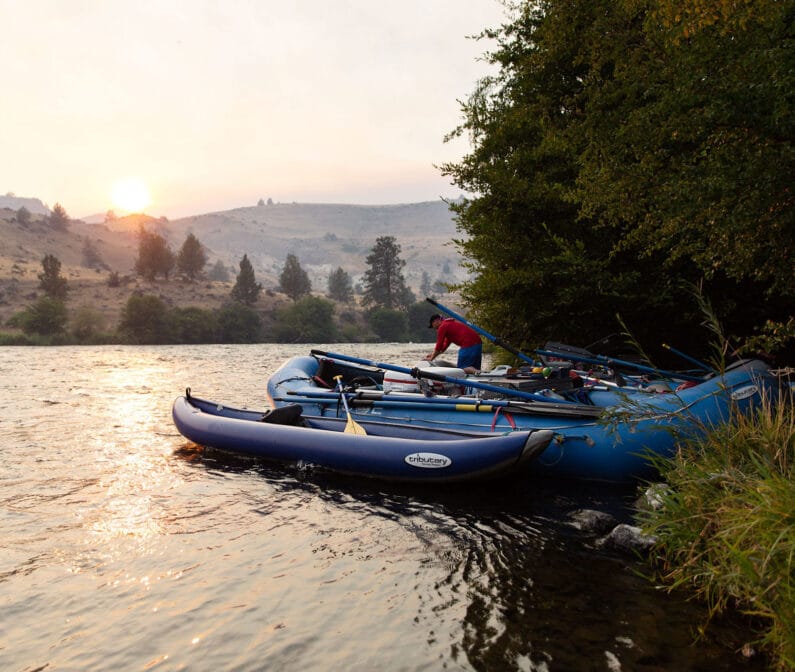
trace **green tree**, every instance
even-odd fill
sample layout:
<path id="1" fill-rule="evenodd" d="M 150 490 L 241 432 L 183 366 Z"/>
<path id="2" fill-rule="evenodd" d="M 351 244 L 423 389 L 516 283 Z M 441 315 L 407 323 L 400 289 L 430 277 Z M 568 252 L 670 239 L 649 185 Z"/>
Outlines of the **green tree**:
<path id="1" fill-rule="evenodd" d="M 102 331 L 104 327 L 104 317 L 101 311 L 89 305 L 82 305 L 75 310 L 70 320 L 70 331 L 79 341 L 85 343 L 92 342 Z"/>
<path id="2" fill-rule="evenodd" d="M 96 246 L 91 239 L 87 236 L 83 238 L 82 258 L 82 262 L 85 267 L 90 268 L 103 268 L 107 269 L 107 266 L 104 262 Z"/>
<path id="3" fill-rule="evenodd" d="M 29 225 L 31 221 L 31 214 L 29 210 L 25 206 L 21 206 L 17 211 L 17 221 L 20 225 L 25 226 Z"/>
<path id="4" fill-rule="evenodd" d="M 426 298 L 433 298 L 432 296 L 433 292 L 430 277 L 427 271 L 423 270 L 421 275 L 420 292 L 421 297 Z"/>
<path id="5" fill-rule="evenodd" d="M 311 289 L 311 283 L 306 272 L 301 266 L 297 257 L 293 254 L 288 254 L 282 271 L 280 275 L 280 290 L 295 301 L 310 293 Z"/>
<path id="6" fill-rule="evenodd" d="M 133 294 L 128 300 L 123 308 L 119 326 L 119 330 L 130 342 L 138 344 L 155 344 L 172 342 L 172 337 L 167 306 L 162 300 L 155 296 L 149 295 Z"/>
<path id="7" fill-rule="evenodd" d="M 407 336 L 410 341 L 421 343 L 432 342 L 436 341 L 436 332 L 428 327 L 429 316 L 434 312 L 438 312 L 427 302 L 422 301 L 412 304 L 409 308 L 407 314 Z"/>
<path id="8" fill-rule="evenodd" d="M 353 287 L 350 275 L 340 267 L 330 273 L 328 281 L 328 296 L 333 299 L 345 303 L 349 303 L 353 301 Z"/>
<path id="9" fill-rule="evenodd" d="M 261 337 L 262 325 L 260 316 L 250 307 L 240 302 L 235 301 L 224 306 L 219 312 L 218 317 L 219 331 L 218 340 L 222 343 L 251 343 L 258 342 Z"/>
<path id="10" fill-rule="evenodd" d="M 319 297 L 306 296 L 290 306 L 277 310 L 275 323 L 273 329 L 273 337 L 277 342 L 292 343 L 303 343 L 334 342 L 338 337 L 336 326 L 333 319 L 334 311 L 334 304 Z"/>
<path id="11" fill-rule="evenodd" d="M 52 228 L 61 231 L 66 231 L 70 220 L 66 211 L 60 203 L 56 203 L 48 218 L 49 223 Z"/>
<path id="12" fill-rule="evenodd" d="M 254 270 L 245 253 L 239 264 L 240 271 L 236 278 L 236 282 L 231 291 L 231 295 L 234 300 L 247 306 L 251 306 L 255 304 L 262 289 L 262 285 L 256 281 Z"/>
<path id="13" fill-rule="evenodd" d="M 368 316 L 368 323 L 377 336 L 384 342 L 403 342 L 407 339 L 408 323 L 406 313 L 401 311 L 384 308 L 379 308 L 370 312 Z"/>
<path id="14" fill-rule="evenodd" d="M 395 309 L 405 308 L 414 300 L 406 285 L 403 273 L 405 263 L 400 256 L 401 248 L 393 236 L 383 236 L 376 239 L 375 245 L 366 259 L 367 268 L 363 280 L 364 287 L 363 300 L 364 305 L 378 308 Z"/>
<path id="15" fill-rule="evenodd" d="M 175 342 L 186 344 L 216 343 L 218 331 L 218 317 L 215 312 L 197 307 L 186 307 L 184 308 L 174 308 L 169 315 Z"/>
<path id="16" fill-rule="evenodd" d="M 588 343 L 621 327 L 614 317 L 618 313 L 641 342 L 672 340 L 687 347 L 703 344 L 698 307 L 683 284 L 701 282 L 731 332 L 748 333 L 766 314 L 790 315 L 795 274 L 791 272 L 793 225 L 787 176 L 792 173 L 792 116 L 784 92 L 791 88 L 792 69 L 787 67 L 784 35 L 789 2 L 764 10 L 753 22 L 751 5 L 745 7 L 746 20 L 726 30 L 699 18 L 696 32 L 683 41 L 649 10 L 649 2 L 598 0 L 586 4 L 551 0 L 541 3 L 521 2 L 511 23 L 487 34 L 496 38 L 498 47 L 488 55 L 500 72 L 481 81 L 464 105 L 464 122 L 450 137 L 466 134 L 473 140 L 473 152 L 442 170 L 476 198 L 452 205 L 462 237 L 459 243 L 472 276 L 459 287 L 476 320 L 515 345 L 533 345 L 548 338 Z M 698 0 L 698 7 L 726 5 L 719 0 Z"/>
<path id="17" fill-rule="evenodd" d="M 31 306 L 25 310 L 21 316 L 20 325 L 26 334 L 38 334 L 48 336 L 60 335 L 65 332 L 68 317 L 65 305 L 62 299 L 47 295 L 40 298 Z"/>
<path id="18" fill-rule="evenodd" d="M 217 260 L 208 273 L 208 278 L 213 281 L 228 282 L 230 275 L 229 271 L 225 265 L 221 260 Z"/>
<path id="19" fill-rule="evenodd" d="M 189 233 L 186 238 L 177 256 L 176 262 L 178 270 L 192 281 L 201 274 L 207 262 L 207 256 L 203 246 L 193 233 Z"/>
<path id="20" fill-rule="evenodd" d="M 783 293 L 795 298 L 795 275 L 792 271 L 795 246 L 795 211 L 792 207 L 792 175 L 795 171 L 795 119 L 790 96 L 795 79 L 791 49 L 793 2 L 730 3 L 723 0 L 664 1 L 648 12 L 629 4 L 597 16 L 582 50 L 592 63 L 577 105 L 586 112 L 575 130 L 582 147 L 583 168 L 578 177 L 584 212 L 616 230 L 622 248 L 650 259 L 657 251 L 669 269 L 683 261 L 696 267 L 708 281 L 725 277 L 735 281 L 761 283 L 773 295 Z M 619 35 L 610 48 L 596 48 L 597 34 Z"/>
<path id="21" fill-rule="evenodd" d="M 38 275 L 39 281 L 39 287 L 50 297 L 62 301 L 66 299 L 68 288 L 68 282 L 66 278 L 61 275 L 61 263 L 59 259 L 51 254 L 47 254 L 42 261 L 43 272 Z"/>
<path id="22" fill-rule="evenodd" d="M 139 230 L 138 235 L 139 243 L 138 256 L 135 263 L 136 272 L 152 282 L 159 273 L 167 280 L 176 263 L 176 259 L 174 254 L 164 237 L 158 233 L 148 231 L 142 226 Z"/>

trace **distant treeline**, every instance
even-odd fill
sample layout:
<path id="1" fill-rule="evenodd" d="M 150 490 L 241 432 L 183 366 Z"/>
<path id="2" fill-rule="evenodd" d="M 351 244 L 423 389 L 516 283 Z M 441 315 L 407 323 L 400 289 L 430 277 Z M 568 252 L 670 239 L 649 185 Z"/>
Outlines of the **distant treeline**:
<path id="1" fill-rule="evenodd" d="M 276 309 L 266 315 L 258 305 L 262 288 L 246 255 L 241 259 L 239 271 L 226 303 L 219 309 L 184 306 L 171 307 L 159 296 L 135 291 L 128 297 L 118 325 L 107 331 L 102 312 L 90 306 L 81 306 L 73 310 L 68 307 L 69 282 L 61 273 L 61 262 L 53 255 L 45 255 L 38 284 L 43 293 L 31 306 L 13 316 L 7 325 L 23 332 L 0 333 L 0 344 L 36 345 L 118 343 L 131 344 L 297 342 L 430 341 L 434 335 L 427 328 L 429 310 L 428 303 L 418 302 L 405 283 L 402 270 L 405 263 L 400 257 L 401 248 L 392 236 L 378 238 L 367 260 L 369 269 L 365 276 L 359 304 L 355 302 L 350 276 L 340 267 L 330 273 L 326 298 L 312 294 L 311 282 L 294 254 L 288 256 L 281 274 L 279 290 L 293 300 L 290 305 Z M 188 283 L 203 276 L 207 261 L 200 242 L 190 233 L 178 255 L 173 253 L 162 236 L 142 229 L 139 235 L 139 253 L 136 263 L 137 273 L 153 282 L 161 274 L 165 284 L 175 269 Z M 123 283 L 116 271 L 108 274 L 108 285 L 119 287 Z"/>

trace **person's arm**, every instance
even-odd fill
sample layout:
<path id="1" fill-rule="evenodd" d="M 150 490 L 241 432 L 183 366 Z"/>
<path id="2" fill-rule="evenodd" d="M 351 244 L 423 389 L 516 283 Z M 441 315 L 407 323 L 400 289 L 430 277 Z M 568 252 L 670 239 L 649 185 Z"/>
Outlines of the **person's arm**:
<path id="1" fill-rule="evenodd" d="M 447 337 L 446 332 L 446 325 L 443 323 L 439 328 L 435 348 L 433 352 L 424 359 L 433 360 L 447 350 L 451 342 Z"/>

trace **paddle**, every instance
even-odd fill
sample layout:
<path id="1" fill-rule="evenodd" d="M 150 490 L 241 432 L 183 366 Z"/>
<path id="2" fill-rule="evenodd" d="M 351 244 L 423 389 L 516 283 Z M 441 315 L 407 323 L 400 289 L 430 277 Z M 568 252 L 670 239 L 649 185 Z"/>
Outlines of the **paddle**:
<path id="1" fill-rule="evenodd" d="M 342 374 L 334 377 L 338 384 L 341 399 L 345 409 L 347 417 L 347 422 L 344 429 L 344 433 L 351 433 L 359 435 L 365 435 L 367 434 L 364 428 L 353 420 L 350 412 L 342 383 Z"/>
<path id="2" fill-rule="evenodd" d="M 361 364 L 367 366 L 400 372 L 410 375 L 416 379 L 425 378 L 432 380 L 496 392 L 508 396 L 548 403 L 552 402 L 563 403 L 574 403 L 538 394 L 530 393 L 511 388 L 500 387 L 484 383 L 467 378 L 455 378 L 446 376 L 416 367 L 412 369 L 384 363 L 377 363 L 366 359 L 312 349 L 311 354 L 329 358 Z"/>

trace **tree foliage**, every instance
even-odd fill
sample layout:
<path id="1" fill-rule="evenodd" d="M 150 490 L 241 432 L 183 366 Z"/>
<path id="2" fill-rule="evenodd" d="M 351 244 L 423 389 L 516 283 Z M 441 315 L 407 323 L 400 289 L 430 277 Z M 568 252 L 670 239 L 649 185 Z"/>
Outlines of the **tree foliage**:
<path id="1" fill-rule="evenodd" d="M 262 289 L 262 285 L 256 281 L 254 269 L 245 253 L 239 264 L 240 270 L 236 278 L 236 282 L 231 291 L 231 295 L 233 299 L 247 306 L 251 306 L 255 304 Z"/>
<path id="2" fill-rule="evenodd" d="M 328 301 L 319 297 L 306 296 L 290 306 L 279 309 L 276 314 L 276 322 L 273 329 L 273 337 L 277 342 L 292 343 L 305 343 L 334 342 L 338 337 L 336 326 L 334 322 L 334 305 Z"/>
<path id="3" fill-rule="evenodd" d="M 122 311 L 119 329 L 130 342 L 138 344 L 158 344 L 172 342 L 171 325 L 166 304 L 159 298 L 153 295 L 133 294 L 126 303 Z"/>
<path id="4" fill-rule="evenodd" d="M 39 299 L 22 313 L 20 323 L 22 330 L 27 334 L 38 334 L 46 336 L 50 336 L 63 334 L 65 330 L 68 316 L 64 301 L 60 298 L 47 295 Z"/>
<path id="5" fill-rule="evenodd" d="M 70 320 L 70 331 L 79 341 L 85 343 L 93 341 L 103 330 L 105 322 L 105 318 L 102 312 L 93 306 L 85 305 L 80 305 L 74 312 Z"/>
<path id="6" fill-rule="evenodd" d="M 792 260 L 795 226 L 792 216 L 793 133 L 791 19 L 794 3 L 741 3 L 742 17 L 728 17 L 728 2 L 716 0 L 595 0 L 587 3 L 549 0 L 519 3 L 511 22 L 487 35 L 496 39 L 496 48 L 488 56 L 500 72 L 481 81 L 463 106 L 464 122 L 450 136 L 469 135 L 474 149 L 461 161 L 442 170 L 476 198 L 452 205 L 462 237 L 458 243 L 474 276 L 459 287 L 475 318 L 514 345 L 533 345 L 546 339 L 569 340 L 585 344 L 620 328 L 616 313 L 642 342 L 701 343 L 700 319 L 685 284 L 701 284 L 730 332 L 747 335 L 768 317 L 781 319 L 790 314 L 795 288 Z"/>
<path id="7" fill-rule="evenodd" d="M 175 342 L 191 344 L 217 343 L 218 331 L 218 315 L 213 311 L 191 306 L 182 308 L 175 308 L 171 310 L 169 316 L 171 323 L 171 329 Z"/>
<path id="8" fill-rule="evenodd" d="M 328 297 L 346 304 L 353 301 L 353 285 L 350 275 L 340 267 L 330 273 L 328 281 Z"/>
<path id="9" fill-rule="evenodd" d="M 389 342 L 402 342 L 406 340 L 408 328 L 408 320 L 405 312 L 392 309 L 383 308 L 379 308 L 370 312 L 368 319 L 369 325 L 375 333 L 382 341 Z"/>
<path id="10" fill-rule="evenodd" d="M 257 342 L 261 339 L 262 325 L 261 318 L 253 308 L 240 302 L 232 302 L 221 309 L 218 316 L 219 333 L 218 338 L 221 343 L 250 343 Z"/>
<path id="11" fill-rule="evenodd" d="M 403 270 L 406 262 L 400 258 L 401 247 L 393 236 L 383 236 L 376 239 L 375 245 L 366 259 L 367 268 L 363 280 L 363 304 L 368 307 L 392 309 L 402 309 L 408 307 L 415 299 L 406 285 Z"/>
<path id="12" fill-rule="evenodd" d="M 135 270 L 140 275 L 151 281 L 155 279 L 157 275 L 162 274 L 167 281 L 176 263 L 176 259 L 174 254 L 164 237 L 158 233 L 148 231 L 142 226 L 139 230 L 138 235 L 139 243 L 138 256 L 135 263 Z"/>
<path id="13" fill-rule="evenodd" d="M 296 301 L 311 292 L 311 283 L 305 270 L 302 268 L 296 255 L 292 254 L 288 254 L 284 266 L 280 275 L 280 289 L 294 301 Z"/>
<path id="14" fill-rule="evenodd" d="M 23 226 L 27 226 L 31 221 L 32 217 L 30 212 L 25 206 L 21 206 L 17 211 L 16 219 L 19 224 Z"/>
<path id="15" fill-rule="evenodd" d="M 53 208 L 48 218 L 48 222 L 52 228 L 61 231 L 66 231 L 70 220 L 66 211 L 60 203 L 56 203 Z"/>
<path id="16" fill-rule="evenodd" d="M 86 235 L 83 240 L 82 257 L 82 265 L 89 268 L 108 268 L 104 262 L 100 253 L 93 241 Z"/>
<path id="17" fill-rule="evenodd" d="M 61 263 L 59 259 L 51 254 L 46 254 L 42 261 L 43 272 L 38 274 L 39 282 L 39 286 L 49 297 L 62 301 L 66 299 L 68 288 L 68 282 L 66 278 L 61 275 Z"/>
<path id="18" fill-rule="evenodd" d="M 177 256 L 176 261 L 178 271 L 190 279 L 191 281 L 196 279 L 202 272 L 207 263 L 207 256 L 203 246 L 193 233 L 189 233 L 186 238 Z"/>
<path id="19" fill-rule="evenodd" d="M 208 273 L 208 278 L 211 280 L 225 282 L 229 280 L 230 274 L 226 266 L 221 260 L 217 260 Z"/>

